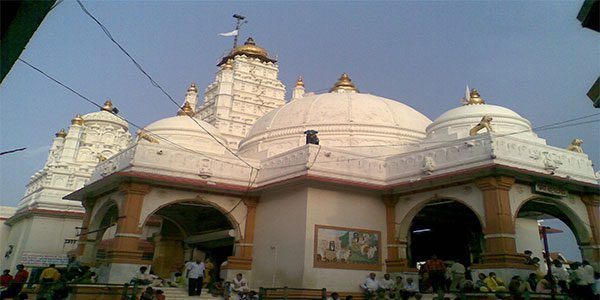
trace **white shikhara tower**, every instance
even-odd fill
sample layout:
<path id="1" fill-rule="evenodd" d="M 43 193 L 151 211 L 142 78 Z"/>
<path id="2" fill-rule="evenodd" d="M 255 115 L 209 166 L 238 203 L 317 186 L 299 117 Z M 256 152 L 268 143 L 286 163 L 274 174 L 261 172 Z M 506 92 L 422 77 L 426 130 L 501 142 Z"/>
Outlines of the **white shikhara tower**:
<path id="1" fill-rule="evenodd" d="M 266 50 L 256 45 L 252 38 L 248 38 L 245 44 L 234 48 L 228 55 L 224 57 L 218 65 L 220 68 L 213 83 L 208 86 L 205 92 L 204 104 L 196 106 L 197 116 L 204 121 L 216 127 L 227 140 L 228 145 L 231 149 L 238 150 L 238 144 L 247 134 L 255 121 L 269 112 L 285 104 L 285 87 L 278 77 L 278 67 L 275 60 L 270 58 Z"/>
<path id="2" fill-rule="evenodd" d="M 67 252 L 74 249 L 77 238 L 77 228 L 81 227 L 84 211 L 81 202 L 62 199 L 66 195 L 82 187 L 89 179 L 97 164 L 118 153 L 129 145 L 131 138 L 127 122 L 115 115 L 111 100 L 107 100 L 100 111 L 74 116 L 67 131 L 62 129 L 55 134 L 45 166 L 33 175 L 27 185 L 27 189 L 14 214 L 5 221 L 3 227 L 5 238 L 0 239 L 1 250 L 4 255 L 0 260 L 1 267 L 11 269 L 18 263 L 22 263 L 29 267 L 42 267 L 54 262 L 58 266 L 64 266 L 66 262 Z"/>

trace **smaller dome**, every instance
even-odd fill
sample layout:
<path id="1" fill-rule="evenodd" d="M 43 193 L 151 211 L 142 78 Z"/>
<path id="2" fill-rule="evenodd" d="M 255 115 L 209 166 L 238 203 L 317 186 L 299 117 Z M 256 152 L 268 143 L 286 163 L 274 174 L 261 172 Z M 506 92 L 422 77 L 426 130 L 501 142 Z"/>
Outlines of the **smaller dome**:
<path id="1" fill-rule="evenodd" d="M 484 116 L 492 117 L 491 126 L 495 133 L 500 134 L 510 134 L 514 136 L 532 139 L 538 139 L 537 135 L 532 131 L 531 123 L 517 113 L 507 108 L 495 105 L 485 104 L 478 96 L 477 103 L 470 103 L 450 110 L 442 114 L 429 125 L 426 130 L 427 136 L 426 140 L 441 141 L 449 141 L 470 136 L 469 131 L 480 122 Z"/>
<path id="2" fill-rule="evenodd" d="M 268 52 L 264 48 L 257 46 L 253 38 L 249 37 L 243 45 L 235 47 L 227 56 L 225 56 L 217 66 L 220 66 L 224 64 L 229 60 L 239 55 L 247 55 L 245 56 L 256 58 L 264 62 L 270 62 L 274 63 L 277 61 L 269 57 Z"/>
<path id="3" fill-rule="evenodd" d="M 226 144 L 226 141 L 215 127 L 203 121 L 196 118 L 192 118 L 186 115 L 180 115 L 159 120 L 145 127 L 144 132 L 155 138 L 157 138 L 160 144 L 173 146 L 173 143 L 195 151 L 200 150 L 203 152 L 209 152 L 217 154 L 223 154 L 225 150 L 223 146 L 218 143 L 213 137 L 223 144 Z M 138 142 L 144 142 L 144 140 L 138 140 Z"/>

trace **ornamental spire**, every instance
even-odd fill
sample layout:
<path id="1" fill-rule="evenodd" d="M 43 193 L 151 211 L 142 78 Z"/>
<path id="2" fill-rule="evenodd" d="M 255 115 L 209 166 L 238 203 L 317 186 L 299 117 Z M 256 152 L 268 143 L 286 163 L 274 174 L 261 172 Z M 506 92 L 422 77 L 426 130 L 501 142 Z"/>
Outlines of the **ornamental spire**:
<path id="1" fill-rule="evenodd" d="M 113 105 L 111 99 L 107 99 L 104 104 L 104 105 L 101 110 L 103 111 L 107 111 L 112 113 L 113 111 Z"/>
<path id="2" fill-rule="evenodd" d="M 292 94 L 292 99 L 295 99 L 303 97 L 305 93 L 305 89 L 303 79 L 301 75 L 297 80 Z"/>
<path id="3" fill-rule="evenodd" d="M 341 76 L 338 80 L 330 90 L 329 92 L 335 92 L 339 93 L 348 92 L 359 92 L 358 90 L 352 82 L 348 75 L 345 73 L 341 75 Z"/>
<path id="4" fill-rule="evenodd" d="M 177 114 L 179 116 L 183 116 L 187 115 L 190 116 L 194 116 L 194 112 L 189 102 L 186 101 Z"/>
<path id="5" fill-rule="evenodd" d="M 55 134 L 56 137 L 65 138 L 67 134 L 65 130 L 66 129 L 59 129 L 61 130 L 56 133 Z"/>
<path id="6" fill-rule="evenodd" d="M 468 94 L 468 97 L 466 97 L 464 106 L 465 105 L 472 105 L 485 104 L 485 100 L 484 99 L 480 97 L 480 95 L 477 90 L 478 89 L 471 89 Z"/>
<path id="7" fill-rule="evenodd" d="M 192 82 L 190 86 L 187 91 L 190 92 L 198 92 L 195 82 Z"/>

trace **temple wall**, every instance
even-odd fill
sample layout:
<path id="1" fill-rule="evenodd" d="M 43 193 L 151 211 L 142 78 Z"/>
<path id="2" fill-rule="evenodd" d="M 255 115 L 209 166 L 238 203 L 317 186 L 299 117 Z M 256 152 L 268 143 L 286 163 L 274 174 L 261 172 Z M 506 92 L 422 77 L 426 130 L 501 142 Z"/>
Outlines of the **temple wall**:
<path id="1" fill-rule="evenodd" d="M 358 284 L 363 283 L 369 272 L 376 272 L 381 279 L 384 270 L 383 263 L 387 256 L 386 243 L 386 229 L 385 206 L 379 194 L 371 193 L 364 193 L 345 189 L 331 190 L 316 187 L 308 189 L 307 212 L 308 210 L 306 229 L 304 239 L 306 239 L 304 261 L 303 288 L 321 288 L 325 286 L 332 291 L 359 291 Z M 335 226 L 341 229 L 360 229 L 376 231 L 380 234 L 379 244 L 376 249 L 375 256 L 379 255 L 380 263 L 373 266 L 378 270 L 368 270 L 341 263 L 335 268 L 315 267 L 315 225 Z"/>
<path id="2" fill-rule="evenodd" d="M 304 263 L 307 242 L 304 238 L 306 230 L 307 206 L 306 200 L 308 192 L 306 187 L 295 187 L 288 190 L 270 191 L 262 195 L 257 206 L 254 244 L 253 251 L 253 263 L 252 278 L 249 285 L 253 288 L 279 286 L 302 287 Z M 312 247 L 312 237 L 310 243 Z"/>

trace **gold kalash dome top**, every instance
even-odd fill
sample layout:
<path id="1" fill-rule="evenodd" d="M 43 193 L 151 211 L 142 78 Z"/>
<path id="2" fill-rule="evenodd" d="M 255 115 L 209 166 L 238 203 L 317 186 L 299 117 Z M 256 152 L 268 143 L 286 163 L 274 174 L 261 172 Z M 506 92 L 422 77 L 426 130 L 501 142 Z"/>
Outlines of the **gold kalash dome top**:
<path id="1" fill-rule="evenodd" d="M 256 58 L 264 62 L 271 62 L 275 64 L 276 60 L 269 57 L 268 52 L 264 48 L 257 46 L 253 38 L 249 37 L 243 45 L 238 46 L 231 50 L 229 54 L 223 58 L 217 66 L 220 66 L 224 64 L 229 60 L 239 55 L 247 55 L 245 56 Z"/>

